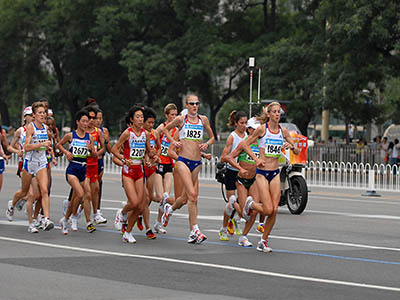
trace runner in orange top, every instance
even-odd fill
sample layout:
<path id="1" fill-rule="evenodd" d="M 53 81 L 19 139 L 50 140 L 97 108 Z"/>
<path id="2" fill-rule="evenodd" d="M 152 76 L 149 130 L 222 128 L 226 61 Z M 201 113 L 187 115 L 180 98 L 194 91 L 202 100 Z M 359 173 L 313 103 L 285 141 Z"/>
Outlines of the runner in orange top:
<path id="1" fill-rule="evenodd" d="M 99 194 L 98 169 L 98 157 L 101 157 L 105 150 L 104 143 L 104 139 L 99 128 L 95 127 L 97 114 L 97 108 L 93 106 L 85 107 L 89 114 L 88 133 L 93 137 L 96 156 L 87 156 L 87 169 L 86 180 L 88 180 L 90 184 L 91 192 L 92 203 L 94 218 L 94 223 L 98 224 L 102 224 L 101 216 L 97 213 Z"/>

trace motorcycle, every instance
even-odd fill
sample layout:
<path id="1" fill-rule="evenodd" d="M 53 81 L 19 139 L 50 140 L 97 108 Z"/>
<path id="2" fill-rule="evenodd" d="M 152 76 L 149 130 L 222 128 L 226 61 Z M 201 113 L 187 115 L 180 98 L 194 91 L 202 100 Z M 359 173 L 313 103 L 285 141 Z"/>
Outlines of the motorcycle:
<path id="1" fill-rule="evenodd" d="M 306 166 L 301 163 L 290 164 L 290 156 L 283 152 L 281 157 L 284 157 L 280 161 L 280 170 L 281 192 L 281 196 L 279 206 L 287 205 L 289 211 L 293 214 L 299 215 L 305 210 L 308 200 L 308 189 L 306 181 L 302 173 L 302 169 Z"/>

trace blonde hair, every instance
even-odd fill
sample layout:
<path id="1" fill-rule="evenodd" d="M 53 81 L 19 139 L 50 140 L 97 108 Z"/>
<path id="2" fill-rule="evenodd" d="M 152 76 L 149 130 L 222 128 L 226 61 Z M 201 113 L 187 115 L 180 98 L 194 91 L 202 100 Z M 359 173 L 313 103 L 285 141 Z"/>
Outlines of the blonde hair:
<path id="1" fill-rule="evenodd" d="M 178 110 L 176 105 L 174 103 L 170 103 L 166 105 L 164 109 L 164 114 L 168 115 L 172 110 L 176 110 L 176 111 Z"/>
<path id="2" fill-rule="evenodd" d="M 32 104 L 32 109 L 33 113 L 35 113 L 39 107 L 43 107 L 45 110 L 46 108 L 44 103 L 40 101 L 37 101 Z"/>
<path id="3" fill-rule="evenodd" d="M 273 101 L 275 102 L 272 102 L 265 107 L 263 107 L 263 111 L 262 111 L 261 115 L 260 115 L 256 117 L 257 121 L 258 121 L 262 124 L 263 124 L 269 121 L 268 113 L 271 111 L 272 106 L 276 106 L 275 105 L 279 106 L 280 109 L 281 107 L 281 106 L 279 102 Z"/>
<path id="4" fill-rule="evenodd" d="M 188 101 L 190 97 L 194 97 L 198 98 L 198 96 L 193 93 L 190 93 L 186 95 L 186 98 L 185 103 L 188 103 Z"/>

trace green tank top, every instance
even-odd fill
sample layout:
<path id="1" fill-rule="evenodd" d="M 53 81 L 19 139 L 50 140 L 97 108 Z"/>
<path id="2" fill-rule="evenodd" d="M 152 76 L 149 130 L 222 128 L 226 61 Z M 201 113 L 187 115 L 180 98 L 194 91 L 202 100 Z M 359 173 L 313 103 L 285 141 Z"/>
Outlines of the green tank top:
<path id="1" fill-rule="evenodd" d="M 251 164 L 255 164 L 256 162 L 244 151 L 243 151 L 239 154 L 238 159 L 238 161 L 241 161 L 246 162 Z M 259 151 L 259 147 L 258 140 L 256 144 L 251 144 L 250 147 L 252 151 L 259 159 L 260 156 Z M 248 137 L 246 137 L 245 140 L 248 140 Z"/>

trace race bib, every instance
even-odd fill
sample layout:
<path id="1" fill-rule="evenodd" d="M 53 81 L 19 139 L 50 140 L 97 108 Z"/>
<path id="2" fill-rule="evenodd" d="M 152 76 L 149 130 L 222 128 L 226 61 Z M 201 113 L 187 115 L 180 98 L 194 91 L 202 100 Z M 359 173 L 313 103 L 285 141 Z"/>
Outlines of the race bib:
<path id="1" fill-rule="evenodd" d="M 168 150 L 170 146 L 170 143 L 164 140 L 162 140 L 161 145 L 161 155 L 167 157 Z"/>
<path id="2" fill-rule="evenodd" d="M 73 141 L 72 146 L 72 153 L 74 158 L 87 158 L 87 157 L 89 154 L 89 150 L 85 141 Z"/>
<path id="3" fill-rule="evenodd" d="M 265 156 L 270 157 L 278 157 L 281 155 L 281 151 L 283 144 L 283 140 L 277 139 L 267 139 L 266 141 Z"/>
<path id="4" fill-rule="evenodd" d="M 203 126 L 201 125 L 185 123 L 185 139 L 188 140 L 198 141 L 202 141 L 203 135 Z"/>
<path id="5" fill-rule="evenodd" d="M 37 139 L 38 143 L 42 143 L 48 141 L 48 137 L 47 133 L 43 134 L 37 134 Z M 46 150 L 46 147 L 41 147 L 37 149 L 35 150 L 37 151 L 42 151 Z"/>
<path id="6" fill-rule="evenodd" d="M 130 146 L 130 159 L 135 160 L 142 160 L 144 156 L 145 152 L 145 143 L 141 142 L 132 142 Z"/>

